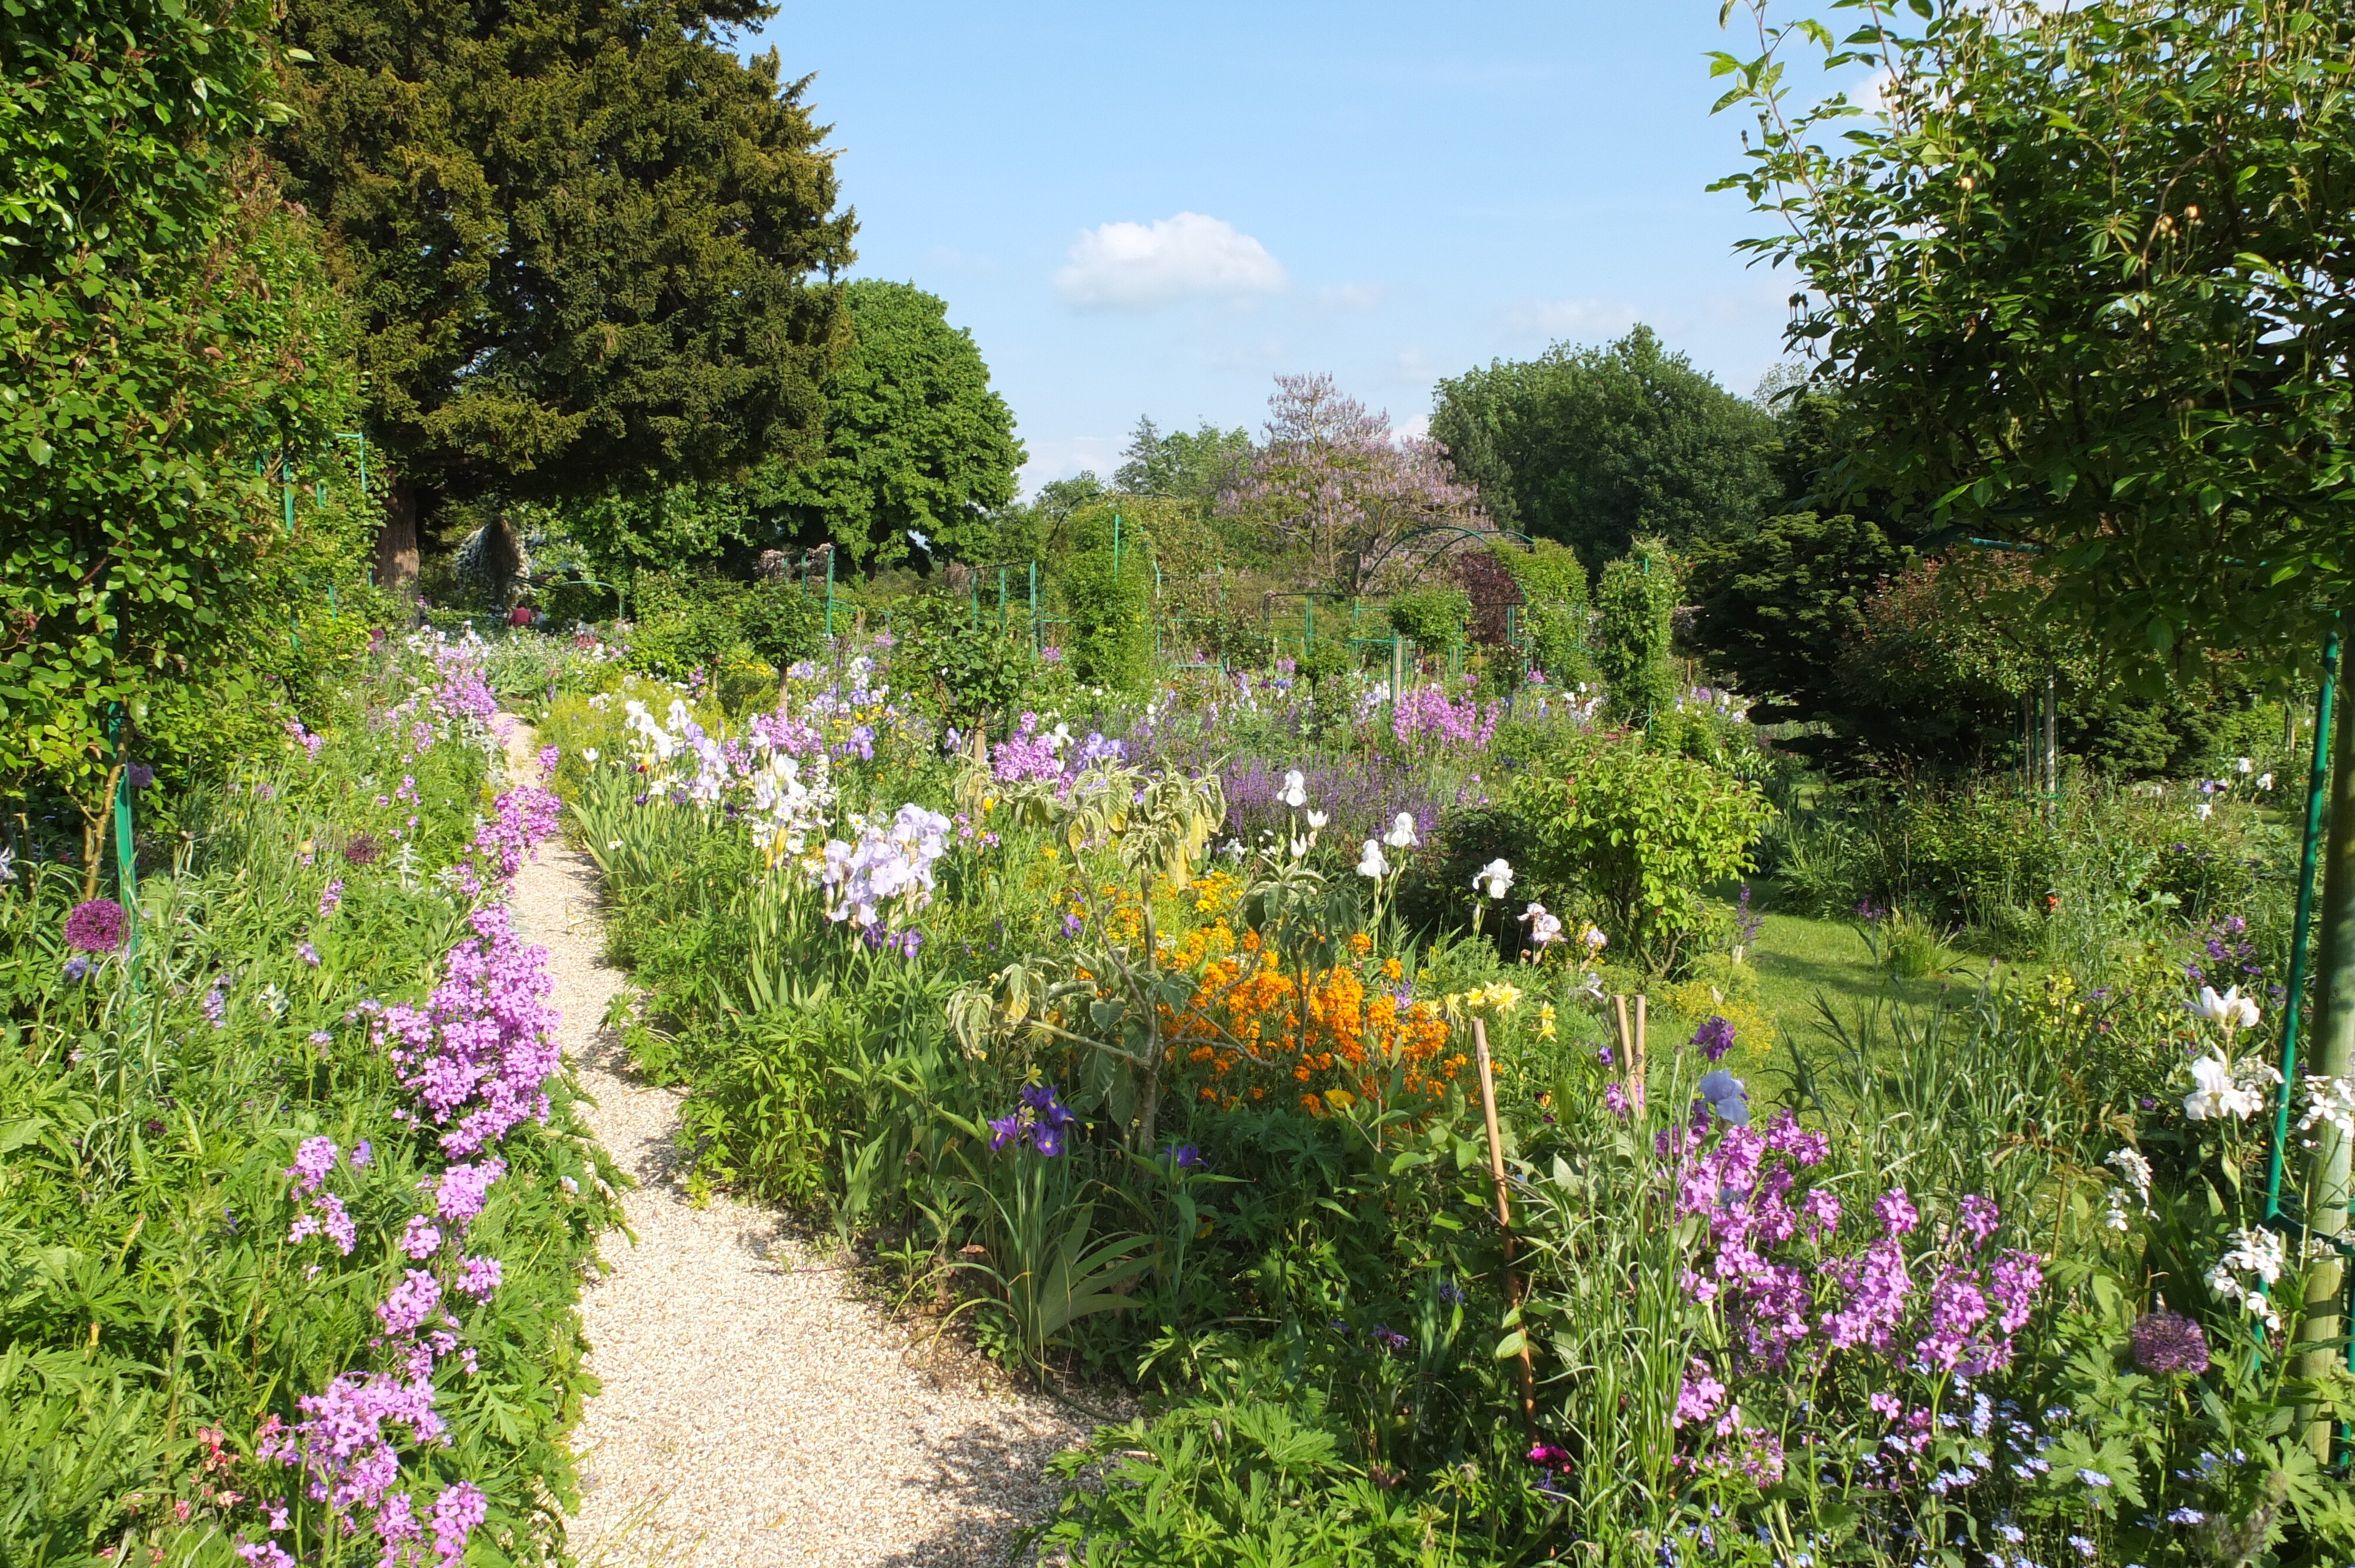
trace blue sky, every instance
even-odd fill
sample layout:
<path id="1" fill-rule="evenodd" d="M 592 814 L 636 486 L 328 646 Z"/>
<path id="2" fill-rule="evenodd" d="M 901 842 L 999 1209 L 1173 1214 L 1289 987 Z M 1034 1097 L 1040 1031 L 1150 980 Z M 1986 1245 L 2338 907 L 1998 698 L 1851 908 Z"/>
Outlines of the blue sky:
<path id="1" fill-rule="evenodd" d="M 1712 0 L 1428 5 L 1198 4 L 1178 9 L 1031 1 L 1016 6 L 793 0 L 748 44 L 779 48 L 786 74 L 815 73 L 809 99 L 833 132 L 846 195 L 862 220 L 857 275 L 911 281 L 948 300 L 952 321 L 974 332 L 1030 453 L 1026 486 L 1091 466 L 1107 473 L 1140 413 L 1169 427 L 1260 425 L 1273 373 L 1322 370 L 1404 427 L 1429 411 L 1434 382 L 1495 357 L 1527 357 L 1556 340 L 1602 342 L 1642 319 L 1732 389 L 1746 394 L 1777 357 L 1788 284 L 1732 254 L 1732 243 L 1763 225 L 1738 196 L 1703 188 L 1740 164 L 1741 111 L 1713 117 L 1705 52 L 1728 46 Z"/>

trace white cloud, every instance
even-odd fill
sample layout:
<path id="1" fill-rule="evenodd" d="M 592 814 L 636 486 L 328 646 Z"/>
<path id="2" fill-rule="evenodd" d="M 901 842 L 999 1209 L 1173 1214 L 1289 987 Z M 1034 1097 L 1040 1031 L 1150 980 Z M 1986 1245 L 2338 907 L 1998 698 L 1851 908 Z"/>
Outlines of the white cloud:
<path id="1" fill-rule="evenodd" d="M 1148 225 L 1119 220 L 1082 232 L 1069 251 L 1069 264 L 1055 273 L 1054 287 L 1067 303 L 1082 310 L 1146 310 L 1188 299 L 1243 296 L 1281 291 L 1288 281 L 1284 270 L 1257 239 L 1240 232 L 1224 220 L 1192 212 L 1183 212 Z"/>
<path id="2" fill-rule="evenodd" d="M 1431 415 L 1423 412 L 1394 425 L 1390 429 L 1391 440 L 1395 442 L 1410 439 L 1429 437 L 1431 424 Z"/>

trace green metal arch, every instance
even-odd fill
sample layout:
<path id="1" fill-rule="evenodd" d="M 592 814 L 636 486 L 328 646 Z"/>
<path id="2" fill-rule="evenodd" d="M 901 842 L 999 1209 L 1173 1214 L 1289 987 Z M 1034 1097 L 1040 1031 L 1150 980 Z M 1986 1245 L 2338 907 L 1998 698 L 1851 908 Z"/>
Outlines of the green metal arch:
<path id="1" fill-rule="evenodd" d="M 1529 535 L 1511 530 L 1482 531 L 1454 524 L 1439 524 L 1411 531 L 1393 542 L 1364 569 L 1365 580 L 1370 580 L 1381 566 L 1406 546 L 1417 540 L 1443 535 L 1479 540 L 1508 539 L 1516 541 L 1526 553 L 1534 553 L 1534 542 Z M 1419 583 L 1432 562 L 1439 557 L 1433 556 L 1415 575 L 1412 582 Z"/>

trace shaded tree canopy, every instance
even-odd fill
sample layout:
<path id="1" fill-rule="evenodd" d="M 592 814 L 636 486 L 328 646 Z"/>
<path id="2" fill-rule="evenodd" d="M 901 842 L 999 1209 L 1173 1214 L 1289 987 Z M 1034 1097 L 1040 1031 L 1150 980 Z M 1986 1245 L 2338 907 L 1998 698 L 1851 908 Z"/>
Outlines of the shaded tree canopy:
<path id="1" fill-rule="evenodd" d="M 1657 536 L 1674 549 L 1689 550 L 1750 522 L 1770 507 L 1780 491 L 1772 465 L 1774 423 L 1760 408 L 1726 391 L 1641 325 L 1614 344 L 1582 350 L 1560 344 L 1531 362 L 1499 362 L 1440 383 L 1431 436 L 1447 449 L 1460 472 L 1478 486 L 1483 507 L 1500 525 L 1571 545 L 1592 570 L 1626 553 L 1636 535 Z"/>
<path id="2" fill-rule="evenodd" d="M 371 434 L 426 502 L 493 493 L 546 500 L 729 473 L 815 443 L 824 411 L 821 387 L 846 330 L 837 290 L 811 283 L 850 261 L 853 215 L 836 211 L 837 176 L 798 81 L 781 84 L 776 54 L 741 60 L 724 31 L 769 14 L 749 0 L 519 0 L 492 7 L 458 0 L 288 0 L 284 37 L 316 60 L 292 76 L 296 117 L 273 141 L 291 191 L 327 225 L 337 266 L 358 314 Z"/>
<path id="3" fill-rule="evenodd" d="M 852 346 L 824 386 L 826 405 L 823 450 L 807 463 L 773 463 L 762 475 L 762 510 L 775 513 L 788 536 L 812 544 L 830 538 L 854 560 L 872 567 L 911 556 L 911 530 L 923 537 L 931 554 L 975 561 L 995 557 L 996 528 L 988 514 L 1012 501 L 1025 452 L 1015 434 L 1012 412 L 989 385 L 989 372 L 969 331 L 948 324 L 944 302 L 909 284 L 864 280 L 845 289 L 852 326 Z"/>

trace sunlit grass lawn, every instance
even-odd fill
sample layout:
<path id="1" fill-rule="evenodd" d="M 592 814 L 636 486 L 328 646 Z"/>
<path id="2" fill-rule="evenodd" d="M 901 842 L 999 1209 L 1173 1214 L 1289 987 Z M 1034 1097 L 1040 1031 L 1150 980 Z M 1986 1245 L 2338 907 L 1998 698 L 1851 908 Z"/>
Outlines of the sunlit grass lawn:
<path id="1" fill-rule="evenodd" d="M 1906 1005 L 1926 1005 L 1935 1001 L 1946 985 L 1931 980 L 1893 980 L 1886 969 L 1877 964 L 1854 922 L 1768 913 L 1748 956 L 1760 976 L 1760 1001 L 1782 1030 L 1806 1048 L 1824 1038 L 1822 1001 L 1844 1018 L 1853 1017 L 1878 998 Z M 1984 961 L 1970 960 L 1975 971 Z"/>

